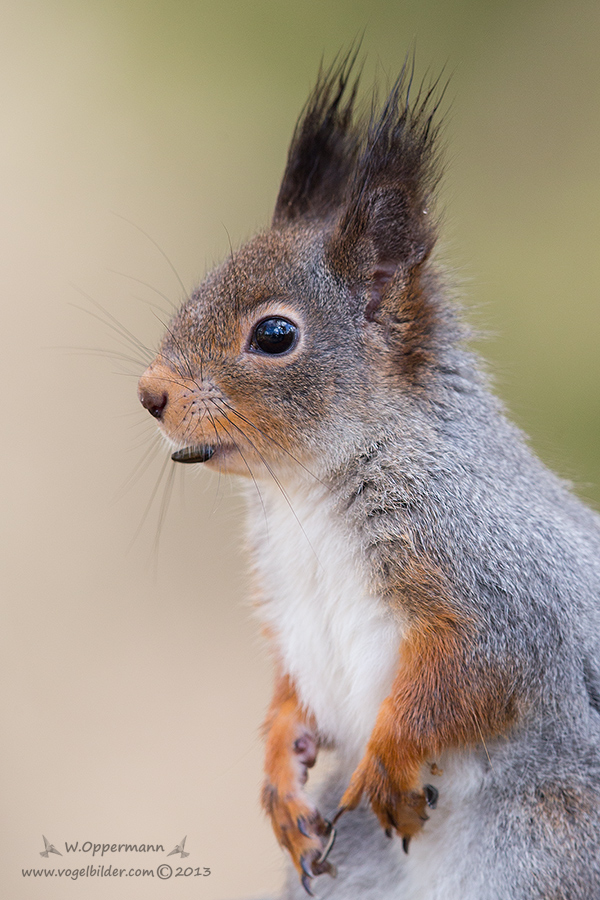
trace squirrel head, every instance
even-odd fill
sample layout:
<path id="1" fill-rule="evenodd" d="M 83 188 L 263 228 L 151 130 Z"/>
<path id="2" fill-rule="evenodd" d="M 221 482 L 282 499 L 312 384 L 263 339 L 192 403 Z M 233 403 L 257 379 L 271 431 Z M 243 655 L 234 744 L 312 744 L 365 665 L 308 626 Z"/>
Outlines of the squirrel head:
<path id="1" fill-rule="evenodd" d="M 172 319 L 156 358 L 139 381 L 139 398 L 177 449 L 172 458 L 181 462 L 205 462 L 224 471 L 256 475 L 301 465 L 323 470 L 340 463 L 351 451 L 370 443 L 385 425 L 402 393 L 427 391 L 443 339 L 443 313 L 439 305 L 437 277 L 429 259 L 437 235 L 430 203 L 438 175 L 436 84 L 410 101 L 412 74 L 406 65 L 380 109 L 374 98 L 370 117 L 354 113 L 358 79 L 350 82 L 355 56 L 348 56 L 320 75 L 295 130 L 270 230 L 256 236 L 207 277 Z"/>

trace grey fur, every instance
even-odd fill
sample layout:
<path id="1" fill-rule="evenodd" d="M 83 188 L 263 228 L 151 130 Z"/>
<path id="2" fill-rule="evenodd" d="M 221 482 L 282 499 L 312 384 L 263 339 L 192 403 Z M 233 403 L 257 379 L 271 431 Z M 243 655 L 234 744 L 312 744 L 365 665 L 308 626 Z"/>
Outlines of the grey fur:
<path id="1" fill-rule="evenodd" d="M 469 354 L 453 349 L 453 364 L 441 366 L 435 405 L 429 398 L 399 397 L 396 410 L 387 405 L 387 424 L 379 439 L 341 468 L 332 480 L 338 493 L 340 513 L 360 535 L 375 578 L 385 565 L 400 565 L 406 543 L 429 554 L 451 578 L 465 605 L 479 620 L 477 653 L 488 665 L 513 671 L 514 689 L 528 709 L 507 739 L 486 745 L 491 759 L 477 791 L 461 811 L 461 824 L 470 819 L 471 828 L 462 832 L 445 879 L 420 896 L 427 900 L 588 900 L 600 896 L 600 518 L 570 493 L 567 486 L 541 464 L 486 390 Z M 364 809 L 341 819 L 337 844 L 331 858 L 340 871 L 336 882 L 321 877 L 315 884 L 315 896 L 337 900 L 404 898 L 403 859 L 398 852 L 398 840 L 388 841 L 372 814 Z M 327 788 L 318 805 L 325 810 L 335 809 L 346 783 Z M 284 900 L 304 897 L 291 873 Z M 414 842 L 427 841 L 428 824 Z M 394 416 L 403 426 L 388 427 Z"/>

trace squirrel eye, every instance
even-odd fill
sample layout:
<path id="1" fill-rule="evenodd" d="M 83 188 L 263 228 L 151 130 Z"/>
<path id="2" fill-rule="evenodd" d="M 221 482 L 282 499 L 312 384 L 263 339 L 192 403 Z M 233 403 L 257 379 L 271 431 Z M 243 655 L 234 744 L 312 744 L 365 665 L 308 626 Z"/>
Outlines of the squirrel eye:
<path id="1" fill-rule="evenodd" d="M 268 354 L 282 354 L 291 348 L 295 343 L 298 331 L 297 327 L 286 319 L 274 317 L 263 320 L 256 327 L 252 336 L 251 347 Z"/>

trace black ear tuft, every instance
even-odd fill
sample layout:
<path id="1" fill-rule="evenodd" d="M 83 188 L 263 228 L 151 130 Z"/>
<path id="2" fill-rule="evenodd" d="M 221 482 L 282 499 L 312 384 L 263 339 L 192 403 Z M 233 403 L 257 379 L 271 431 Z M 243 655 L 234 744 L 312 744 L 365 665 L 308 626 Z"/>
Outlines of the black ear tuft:
<path id="1" fill-rule="evenodd" d="M 339 207 L 355 165 L 360 137 L 352 121 L 353 109 L 359 78 L 359 74 L 350 87 L 349 82 L 359 48 L 350 51 L 342 60 L 335 60 L 328 70 L 320 71 L 316 85 L 297 124 L 288 154 L 288 158 L 273 217 L 273 226 L 278 227 L 302 218 L 326 218 Z"/>
<path id="2" fill-rule="evenodd" d="M 392 278 L 399 267 L 409 269 L 424 261 L 432 250 L 435 239 L 435 229 L 429 205 L 432 192 L 438 181 L 440 172 L 438 145 L 439 123 L 433 122 L 445 90 L 438 92 L 439 79 L 429 88 L 421 87 L 412 103 L 410 98 L 414 67 L 407 62 L 380 111 L 374 102 L 370 120 L 367 126 L 335 231 L 330 242 L 330 258 L 342 263 L 352 259 L 360 246 L 368 247 L 370 275 L 376 289 L 380 289 Z"/>

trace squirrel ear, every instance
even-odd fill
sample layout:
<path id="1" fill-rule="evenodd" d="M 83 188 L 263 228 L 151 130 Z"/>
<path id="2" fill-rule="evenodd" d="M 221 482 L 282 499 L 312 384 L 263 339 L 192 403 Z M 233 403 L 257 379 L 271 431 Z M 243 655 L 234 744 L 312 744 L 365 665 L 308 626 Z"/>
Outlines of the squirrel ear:
<path id="1" fill-rule="evenodd" d="M 407 78 L 406 64 L 380 113 L 372 114 L 344 203 L 327 247 L 328 260 L 336 272 L 346 280 L 369 284 L 372 299 L 377 300 L 400 269 L 406 277 L 427 259 L 435 242 L 435 228 L 428 209 L 432 192 L 439 178 L 437 139 L 439 126 L 432 123 L 442 97 L 432 106 L 431 100 L 437 89 L 437 81 L 428 91 L 421 90 L 412 107 L 409 102 L 412 74 Z"/>
<path id="2" fill-rule="evenodd" d="M 354 103 L 360 74 L 349 88 L 349 81 L 360 46 L 351 50 L 341 59 L 336 59 L 326 72 L 321 68 L 316 84 L 298 121 L 288 153 L 287 163 L 275 208 L 272 225 L 277 229 L 301 218 L 322 219 L 339 209 L 347 184 L 355 165 L 358 148 L 359 136 L 352 120 Z"/>

